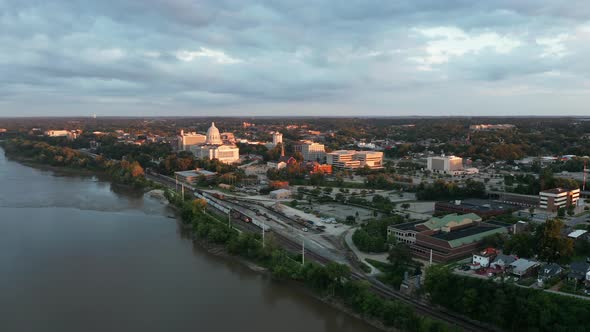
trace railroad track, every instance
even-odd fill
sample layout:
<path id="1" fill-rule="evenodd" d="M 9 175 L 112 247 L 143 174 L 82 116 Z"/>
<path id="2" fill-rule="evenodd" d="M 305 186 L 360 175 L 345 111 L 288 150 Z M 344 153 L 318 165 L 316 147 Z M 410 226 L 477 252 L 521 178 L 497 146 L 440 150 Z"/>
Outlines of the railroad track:
<path id="1" fill-rule="evenodd" d="M 384 285 L 380 281 L 355 272 L 351 272 L 350 277 L 351 280 L 360 280 L 369 282 L 372 291 L 376 294 L 384 298 L 397 300 L 413 307 L 415 311 L 423 315 L 431 317 L 462 329 L 465 331 L 486 331 L 495 332 L 499 330 L 448 311 L 435 308 L 431 305 L 402 294 Z M 285 249 L 295 253 L 302 253 L 302 244 L 276 232 L 271 232 L 279 244 Z M 259 227 L 249 223 L 245 223 L 238 219 L 232 218 L 232 224 L 236 227 L 243 231 L 257 233 L 261 231 Z M 323 265 L 325 265 L 333 261 L 318 254 L 313 251 L 305 249 L 305 260 L 309 259 Z M 175 188 L 176 182 L 172 179 L 167 177 L 150 175 L 145 175 L 149 178 L 159 183 Z M 234 204 L 251 211 L 251 209 L 241 204 L 226 201 L 226 203 Z M 274 211 L 267 209 L 277 217 L 282 218 L 286 218 Z M 194 188 L 185 185 L 186 190 L 192 194 Z"/>

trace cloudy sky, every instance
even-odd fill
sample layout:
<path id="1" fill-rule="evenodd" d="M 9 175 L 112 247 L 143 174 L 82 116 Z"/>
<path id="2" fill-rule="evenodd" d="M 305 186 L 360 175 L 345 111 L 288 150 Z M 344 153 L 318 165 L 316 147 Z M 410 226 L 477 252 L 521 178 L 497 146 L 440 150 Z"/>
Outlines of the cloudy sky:
<path id="1" fill-rule="evenodd" d="M 366 115 L 400 116 L 410 115 L 590 115 L 590 3 L 586 0 L 399 0 L 275 0 L 271 1 L 223 0 L 0 0 L 0 116 L 67 115 L 242 115 Z"/>

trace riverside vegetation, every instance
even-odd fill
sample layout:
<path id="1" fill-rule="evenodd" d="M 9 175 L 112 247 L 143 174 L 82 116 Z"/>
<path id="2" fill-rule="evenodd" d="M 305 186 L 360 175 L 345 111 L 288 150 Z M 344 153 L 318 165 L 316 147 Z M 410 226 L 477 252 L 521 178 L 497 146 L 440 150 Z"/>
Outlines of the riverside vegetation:
<path id="1" fill-rule="evenodd" d="M 302 256 L 292 254 L 279 247 L 270 235 L 263 246 L 259 234 L 245 233 L 239 232 L 206 211 L 206 201 L 199 199 L 183 199 L 172 191 L 166 191 L 165 195 L 169 202 L 179 210 L 181 218 L 183 224 L 191 228 L 196 238 L 202 241 L 222 246 L 226 249 L 229 254 L 244 258 L 268 269 L 273 277 L 278 280 L 291 280 L 301 282 L 318 295 L 344 304 L 363 317 L 379 321 L 386 327 L 391 327 L 405 331 L 452 331 L 449 326 L 441 322 L 417 315 L 411 307 L 397 301 L 384 299 L 371 292 L 369 283 L 365 281 L 354 281 L 349 278 L 350 271 L 348 266 L 335 263 L 330 263 L 325 266 L 312 262 L 300 263 Z"/>
<path id="2" fill-rule="evenodd" d="M 590 301 L 581 299 L 548 293 L 541 290 L 520 287 L 505 283 L 501 283 L 470 277 L 455 275 L 445 266 L 436 266 L 429 269 L 425 281 L 425 289 L 430 295 L 432 302 L 477 320 L 490 323 L 509 331 L 587 331 L 590 314 Z"/>
<path id="3" fill-rule="evenodd" d="M 219 220 L 217 217 L 206 212 L 206 202 L 199 200 L 184 200 L 168 189 L 164 194 L 169 202 L 179 210 L 182 222 L 186 226 L 190 226 L 194 236 L 199 240 L 222 246 L 232 255 L 244 258 L 268 269 L 273 278 L 280 280 L 291 280 L 300 282 L 320 296 L 343 304 L 362 317 L 378 321 L 385 326 L 406 331 L 451 331 L 450 327 L 444 323 L 417 315 L 411 307 L 397 301 L 383 299 L 370 291 L 370 284 L 365 281 L 353 281 L 349 279 L 350 271 L 346 265 L 333 263 L 323 266 L 312 262 L 300 263 L 301 256 L 292 254 L 282 249 L 270 238 L 263 247 L 259 234 L 240 233 Z M 144 178 L 144 170 L 139 162 L 125 156 L 122 161 L 108 159 L 101 156 L 93 158 L 69 147 L 56 146 L 45 142 L 17 138 L 0 142 L 7 156 L 23 161 L 59 167 L 107 173 L 114 182 L 130 185 L 138 189 L 159 186 Z"/>
<path id="4" fill-rule="evenodd" d="M 143 167 L 137 161 L 131 160 L 125 160 L 119 161 L 105 158 L 101 156 L 93 158 L 82 153 L 77 150 L 67 147 L 55 146 L 45 142 L 22 139 L 18 138 L 0 142 L 7 156 L 18 159 L 22 161 L 36 163 L 58 167 L 65 167 L 73 169 L 103 172 L 109 176 L 114 182 L 131 186 L 138 189 L 148 187 L 146 186 L 159 187 L 156 184 L 145 179 Z"/>

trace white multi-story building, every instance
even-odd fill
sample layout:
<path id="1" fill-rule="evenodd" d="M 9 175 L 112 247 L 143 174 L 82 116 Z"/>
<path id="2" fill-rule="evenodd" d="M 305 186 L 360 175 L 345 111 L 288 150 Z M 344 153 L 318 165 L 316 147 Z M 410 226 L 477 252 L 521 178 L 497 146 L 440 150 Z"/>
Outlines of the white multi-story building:
<path id="1" fill-rule="evenodd" d="M 73 140 L 77 138 L 83 132 L 80 130 L 49 130 L 44 132 L 44 135 L 50 137 L 66 137 L 70 140 Z"/>
<path id="2" fill-rule="evenodd" d="M 327 164 L 329 164 L 336 168 L 347 169 L 354 169 L 367 166 L 372 169 L 378 169 L 383 167 L 383 152 L 367 151 L 341 150 L 337 150 L 326 155 Z"/>
<path id="3" fill-rule="evenodd" d="M 210 160 L 215 159 L 225 163 L 234 163 L 239 161 L 239 148 L 234 145 L 224 144 L 221 137 L 219 130 L 216 128 L 214 123 L 212 123 L 211 127 L 208 129 L 204 145 L 196 145 L 190 146 L 190 150 L 197 158 Z"/>
<path id="4" fill-rule="evenodd" d="M 367 166 L 372 169 L 378 169 L 383 167 L 383 152 L 369 151 L 356 151 L 353 159 L 360 161 L 360 166 L 363 167 Z"/>
<path id="5" fill-rule="evenodd" d="M 282 133 L 278 132 L 273 132 L 272 137 L 272 142 L 273 146 L 277 146 L 278 144 L 282 144 L 283 142 L 283 137 Z"/>
<path id="6" fill-rule="evenodd" d="M 71 132 L 67 130 L 49 130 L 44 132 L 45 135 L 51 137 L 66 137 Z"/>
<path id="7" fill-rule="evenodd" d="M 540 200 L 540 208 L 545 209 L 549 211 L 555 212 L 561 208 L 566 208 L 570 206 L 570 205 L 577 206 L 579 200 L 580 194 L 580 189 L 576 189 L 570 190 L 559 188 L 555 188 L 553 189 L 547 190 L 539 192 Z"/>
<path id="8" fill-rule="evenodd" d="M 178 149 L 180 150 L 189 151 L 191 146 L 195 146 L 204 144 L 206 140 L 206 136 L 198 133 L 192 132 L 185 133 L 184 130 L 180 130 L 180 134 L 178 137 Z"/>
<path id="9" fill-rule="evenodd" d="M 462 158 L 454 156 L 437 156 L 435 157 L 428 157 L 427 162 L 427 169 L 434 172 L 455 173 L 459 172 L 463 170 L 463 162 Z"/>
<path id="10" fill-rule="evenodd" d="M 360 167 L 360 161 L 354 159 L 355 151 L 347 150 L 339 150 L 328 153 L 326 156 L 326 163 L 330 165 L 335 168 L 348 169 L 354 169 Z"/>
<path id="11" fill-rule="evenodd" d="M 314 161 L 323 162 L 326 157 L 325 146 L 322 144 L 309 141 L 305 141 L 298 144 L 294 145 L 295 152 L 300 152 L 303 156 L 304 160 L 309 161 Z"/>

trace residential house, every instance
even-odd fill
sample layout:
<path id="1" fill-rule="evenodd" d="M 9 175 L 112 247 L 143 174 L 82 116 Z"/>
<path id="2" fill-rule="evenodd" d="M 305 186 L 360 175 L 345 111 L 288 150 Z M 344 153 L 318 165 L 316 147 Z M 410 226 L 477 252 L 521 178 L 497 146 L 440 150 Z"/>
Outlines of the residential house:
<path id="1" fill-rule="evenodd" d="M 517 276 L 521 278 L 529 276 L 533 274 L 538 268 L 540 264 L 538 262 L 521 258 L 520 258 L 509 265 L 512 274 Z"/>
<path id="2" fill-rule="evenodd" d="M 542 287 L 544 282 L 545 282 L 553 278 L 558 277 L 563 273 L 563 268 L 559 265 L 555 263 L 548 263 L 543 266 L 539 269 L 538 280 L 537 278 L 538 284 L 541 288 Z"/>
<path id="3" fill-rule="evenodd" d="M 503 270 L 507 269 L 510 265 L 518 259 L 517 257 L 513 255 L 508 255 L 500 254 L 496 256 L 496 257 L 492 262 L 490 266 L 491 267 L 497 269 Z"/>
<path id="4" fill-rule="evenodd" d="M 475 268 L 487 268 L 497 255 L 497 250 L 493 248 L 487 248 L 482 251 L 473 255 L 472 263 Z"/>
<path id="5" fill-rule="evenodd" d="M 570 271 L 567 276 L 569 280 L 576 280 L 579 282 L 590 282 L 590 264 L 587 259 L 586 261 L 580 261 L 574 262 L 570 264 Z"/>
<path id="6" fill-rule="evenodd" d="M 583 241 L 587 240 L 589 235 L 590 235 L 587 230 L 575 230 L 567 235 L 567 236 L 575 241 Z"/>

